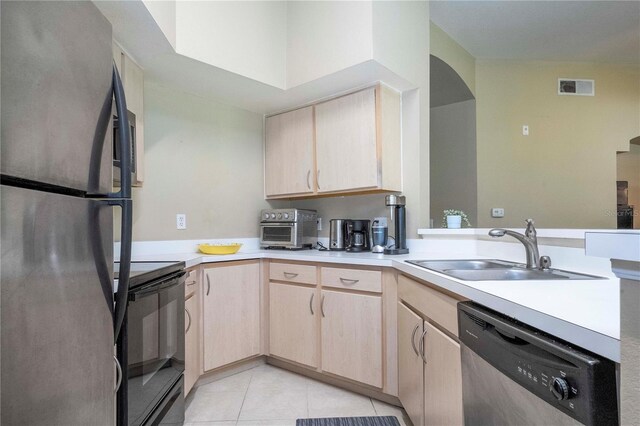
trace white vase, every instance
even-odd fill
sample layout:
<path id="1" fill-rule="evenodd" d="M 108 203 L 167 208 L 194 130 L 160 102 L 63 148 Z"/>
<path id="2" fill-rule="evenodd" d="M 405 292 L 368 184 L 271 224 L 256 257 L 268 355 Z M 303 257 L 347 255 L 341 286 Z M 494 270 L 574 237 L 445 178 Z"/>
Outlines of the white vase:
<path id="1" fill-rule="evenodd" d="M 452 229 L 460 229 L 461 227 L 462 217 L 459 215 L 448 215 L 447 218 L 447 228 Z"/>

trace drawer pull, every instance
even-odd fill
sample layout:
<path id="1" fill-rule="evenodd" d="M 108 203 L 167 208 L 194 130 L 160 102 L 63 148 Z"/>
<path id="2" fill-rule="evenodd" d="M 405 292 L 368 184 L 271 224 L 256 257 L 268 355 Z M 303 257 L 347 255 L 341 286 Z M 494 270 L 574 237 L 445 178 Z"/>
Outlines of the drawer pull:
<path id="1" fill-rule="evenodd" d="M 361 280 L 357 279 L 352 279 L 344 278 L 340 277 L 340 281 L 344 284 L 346 285 L 350 285 L 358 283 Z"/>
<path id="2" fill-rule="evenodd" d="M 419 354 L 415 344 L 415 336 L 420 326 L 420 324 L 416 324 L 416 325 L 412 333 L 411 340 L 411 344 L 416 356 L 420 356 L 420 354 Z"/>
<path id="3" fill-rule="evenodd" d="M 420 347 L 419 345 L 420 354 L 424 364 L 428 363 L 427 362 L 425 354 L 425 338 L 428 329 L 425 328 L 425 329 L 422 334 L 420 340 Z"/>
<path id="4" fill-rule="evenodd" d="M 286 278 L 294 278 L 298 276 L 299 275 L 298 273 L 284 272 L 283 273 Z"/>
<path id="5" fill-rule="evenodd" d="M 186 284 L 187 286 L 191 286 L 197 283 L 196 282 L 195 280 L 191 281 L 186 282 Z"/>

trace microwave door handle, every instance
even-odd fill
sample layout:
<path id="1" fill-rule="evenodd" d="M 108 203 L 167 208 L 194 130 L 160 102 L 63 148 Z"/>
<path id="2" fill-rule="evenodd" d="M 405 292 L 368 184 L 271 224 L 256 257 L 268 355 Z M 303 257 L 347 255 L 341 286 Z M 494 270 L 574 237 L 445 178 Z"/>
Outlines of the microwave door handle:
<path id="1" fill-rule="evenodd" d="M 118 199 L 131 198 L 131 173 L 132 168 L 131 159 L 132 159 L 131 134 L 130 128 L 128 124 L 128 113 L 123 85 L 114 61 L 113 66 L 112 85 L 118 119 L 119 152 L 120 156 L 120 189 L 118 192 L 106 194 L 108 198 L 114 198 Z"/>

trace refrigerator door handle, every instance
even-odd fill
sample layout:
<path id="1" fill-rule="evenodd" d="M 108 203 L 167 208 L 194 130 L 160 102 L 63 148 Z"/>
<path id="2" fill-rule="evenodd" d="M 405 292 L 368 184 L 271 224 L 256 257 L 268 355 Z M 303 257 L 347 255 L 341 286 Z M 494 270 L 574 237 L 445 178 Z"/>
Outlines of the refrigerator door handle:
<path id="1" fill-rule="evenodd" d="M 131 263 L 132 229 L 132 200 L 128 199 L 122 199 L 118 200 L 109 200 L 108 203 L 114 206 L 120 206 L 122 210 L 121 235 L 120 246 L 120 265 L 118 279 L 119 279 L 117 292 L 115 298 L 114 331 L 114 338 L 116 343 L 123 324 L 128 301 L 129 289 L 129 279 Z"/>
<path id="2" fill-rule="evenodd" d="M 108 198 L 119 198 L 117 199 L 131 198 L 131 175 L 132 165 L 131 166 L 132 153 L 130 127 L 126 124 L 128 120 L 128 112 L 126 104 L 126 100 L 124 90 L 115 62 L 113 64 L 113 78 L 112 83 L 117 115 L 122 125 L 118 126 L 121 158 L 119 170 L 120 170 L 120 189 L 118 192 L 106 194 Z"/>

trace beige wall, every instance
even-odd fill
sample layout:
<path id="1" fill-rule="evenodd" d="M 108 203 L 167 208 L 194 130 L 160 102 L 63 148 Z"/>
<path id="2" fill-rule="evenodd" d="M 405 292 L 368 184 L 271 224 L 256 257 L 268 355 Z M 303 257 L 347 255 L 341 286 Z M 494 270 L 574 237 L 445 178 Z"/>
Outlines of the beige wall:
<path id="1" fill-rule="evenodd" d="M 431 188 L 431 217 L 435 228 L 442 227 L 443 209 L 454 209 L 463 210 L 467 215 L 473 227 L 477 227 L 477 177 L 476 138 L 476 115 L 475 100 L 469 100 L 438 107 L 431 108 L 430 141 L 430 151 L 432 160 L 430 164 Z"/>
<path id="2" fill-rule="evenodd" d="M 640 75 L 638 67 L 600 64 L 504 61 L 476 61 L 477 137 L 478 161 L 478 203 L 479 227 L 520 226 L 525 218 L 533 217 L 540 228 L 615 228 L 615 215 L 609 214 L 616 204 L 616 150 L 628 150 L 628 141 L 639 134 L 638 111 L 640 107 Z M 557 78 L 595 79 L 595 97 L 557 95 Z M 502 220 L 489 217 L 491 207 L 504 207 L 506 216 Z M 530 136 L 522 136 L 522 127 L 529 125 Z"/>
<path id="3" fill-rule="evenodd" d="M 432 22 L 430 22 L 430 53 L 444 61 L 456 71 L 464 81 L 475 96 L 476 91 L 476 81 L 475 58 L 470 54 L 446 33 Z"/>
<path id="4" fill-rule="evenodd" d="M 635 206 L 634 213 L 634 229 L 640 229 L 640 149 L 640 145 L 630 145 L 630 149 L 628 152 L 624 152 L 617 154 L 617 180 L 624 181 L 628 181 L 629 185 L 628 191 L 629 205 Z"/>
<path id="5" fill-rule="evenodd" d="M 269 206 L 263 195 L 263 119 L 261 115 L 221 104 L 151 83 L 145 83 L 145 182 L 143 188 L 134 188 L 134 240 L 164 240 L 210 238 L 258 237 L 258 211 Z M 176 213 L 187 214 L 187 230 L 176 230 Z"/>

